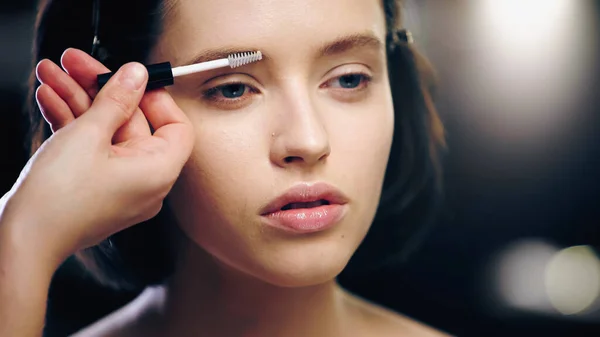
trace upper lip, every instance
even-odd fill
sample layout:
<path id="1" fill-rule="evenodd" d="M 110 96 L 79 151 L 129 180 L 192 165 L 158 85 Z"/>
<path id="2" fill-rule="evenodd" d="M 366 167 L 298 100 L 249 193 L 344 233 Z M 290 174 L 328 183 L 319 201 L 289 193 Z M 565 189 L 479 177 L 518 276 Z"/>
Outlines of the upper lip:
<path id="1" fill-rule="evenodd" d="M 305 183 L 300 183 L 287 190 L 283 194 L 276 198 L 261 209 L 261 215 L 266 215 L 280 210 L 286 205 L 291 203 L 306 202 L 312 202 L 322 200 L 326 200 L 330 204 L 344 204 L 348 202 L 348 198 L 338 189 L 326 183 L 317 183 L 313 184 Z"/>

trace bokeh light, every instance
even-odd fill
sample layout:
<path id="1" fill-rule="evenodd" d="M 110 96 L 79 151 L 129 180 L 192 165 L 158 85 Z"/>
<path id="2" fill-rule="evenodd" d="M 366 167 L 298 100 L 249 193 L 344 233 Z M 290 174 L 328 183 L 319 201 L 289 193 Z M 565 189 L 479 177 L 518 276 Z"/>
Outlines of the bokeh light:
<path id="1" fill-rule="evenodd" d="M 589 85 L 589 71 L 595 62 L 593 50 L 594 43 L 587 32 L 590 28 L 583 2 L 566 0 L 481 0 L 471 8 L 472 21 L 468 29 L 473 39 L 469 44 L 472 49 L 471 72 L 460 85 L 470 90 L 469 100 L 475 105 L 486 108 L 477 112 L 478 128 L 486 138 L 490 138 L 500 147 L 511 145 L 518 146 L 512 150 L 538 154 L 554 150 L 555 145 L 566 142 L 581 119 L 572 108 Z"/>
<path id="2" fill-rule="evenodd" d="M 551 313 L 552 309 L 544 288 L 545 267 L 556 253 L 559 250 L 551 244 L 542 240 L 534 239 L 516 242 L 510 245 L 501 253 L 495 265 L 496 273 L 497 290 L 501 301 L 507 306 L 517 309 L 531 311 Z"/>
<path id="3" fill-rule="evenodd" d="M 563 29 L 562 25 L 557 25 L 557 22 L 564 22 L 564 18 L 569 16 L 570 12 L 575 6 L 576 2 L 569 0 L 484 0 L 479 2 L 482 9 L 482 17 L 488 22 L 489 26 L 495 33 L 496 40 L 501 40 L 509 44 L 514 49 L 531 45 L 540 45 L 548 42 L 552 39 L 561 38 L 566 38 L 569 36 L 558 34 Z"/>
<path id="4" fill-rule="evenodd" d="M 592 247 L 586 246 L 577 246 L 560 249 L 550 243 L 540 239 L 528 239 L 515 242 L 502 250 L 493 264 L 497 298 L 501 307 L 526 312 L 575 318 L 581 318 L 592 317 L 600 303 L 600 260 Z"/>
<path id="5" fill-rule="evenodd" d="M 556 310 L 565 315 L 571 315 L 583 313 L 596 302 L 600 294 L 600 261 L 592 248 L 588 246 L 577 246 L 564 249 L 557 253 L 546 266 L 545 277 L 545 287 L 550 301 Z"/>

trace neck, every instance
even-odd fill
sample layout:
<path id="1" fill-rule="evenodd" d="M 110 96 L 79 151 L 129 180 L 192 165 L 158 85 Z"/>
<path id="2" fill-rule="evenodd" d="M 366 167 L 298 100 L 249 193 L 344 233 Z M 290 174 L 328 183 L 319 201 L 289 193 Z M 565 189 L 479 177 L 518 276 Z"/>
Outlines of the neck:
<path id="1" fill-rule="evenodd" d="M 344 304 L 345 294 L 334 280 L 322 284 L 297 288 L 278 287 L 224 266 L 199 248 L 188 249 L 182 260 L 178 270 L 168 284 L 166 290 L 165 312 L 167 335 L 186 336 L 290 336 L 346 336 L 343 332 L 347 315 Z"/>

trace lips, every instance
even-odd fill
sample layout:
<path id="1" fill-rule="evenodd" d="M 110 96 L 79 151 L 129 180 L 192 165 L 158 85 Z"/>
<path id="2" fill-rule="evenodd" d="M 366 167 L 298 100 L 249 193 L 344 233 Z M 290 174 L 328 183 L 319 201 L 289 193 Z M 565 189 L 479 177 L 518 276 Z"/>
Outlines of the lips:
<path id="1" fill-rule="evenodd" d="M 261 209 L 260 214 L 264 216 L 273 213 L 283 211 L 298 209 L 307 209 L 319 207 L 325 205 L 343 205 L 348 202 L 348 198 L 338 189 L 328 184 L 322 183 L 313 184 L 303 183 L 295 186 L 288 190 Z"/>
<path id="2" fill-rule="evenodd" d="M 271 202 L 261 210 L 261 219 L 265 225 L 298 235 L 320 232 L 324 231 L 334 226 L 342 220 L 347 213 L 348 209 L 348 199 L 342 192 L 330 185 L 324 183 L 312 184 L 303 183 L 295 186 Z"/>
<path id="3" fill-rule="evenodd" d="M 283 211 L 292 209 L 313 208 L 325 205 L 329 205 L 331 203 L 327 200 L 322 199 L 317 201 L 311 202 L 296 202 L 287 204 L 280 209 Z"/>

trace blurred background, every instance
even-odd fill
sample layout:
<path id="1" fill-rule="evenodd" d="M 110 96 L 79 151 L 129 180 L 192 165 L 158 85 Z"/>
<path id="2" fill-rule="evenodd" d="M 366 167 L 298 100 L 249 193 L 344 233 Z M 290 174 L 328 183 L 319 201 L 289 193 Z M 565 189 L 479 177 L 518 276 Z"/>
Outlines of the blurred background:
<path id="1" fill-rule="evenodd" d="M 436 67 L 440 81 L 437 104 L 448 133 L 449 152 L 445 160 L 445 185 L 446 203 L 433 231 L 401 269 L 374 273 L 364 280 L 355 280 L 351 287 L 361 288 L 362 295 L 457 336 L 600 336 L 600 61 L 600 0 L 414 0 L 406 3 L 406 24 L 412 30 L 418 44 Z M 28 75 L 32 66 L 30 56 L 36 0 L 1 1 L 0 11 L 0 193 L 4 193 L 10 188 L 27 159 L 24 140 L 27 124 L 23 113 Z M 56 274 L 50 293 L 47 336 L 64 336 L 96 320 L 133 298 L 136 293 L 116 292 L 100 287 L 69 261 Z"/>

